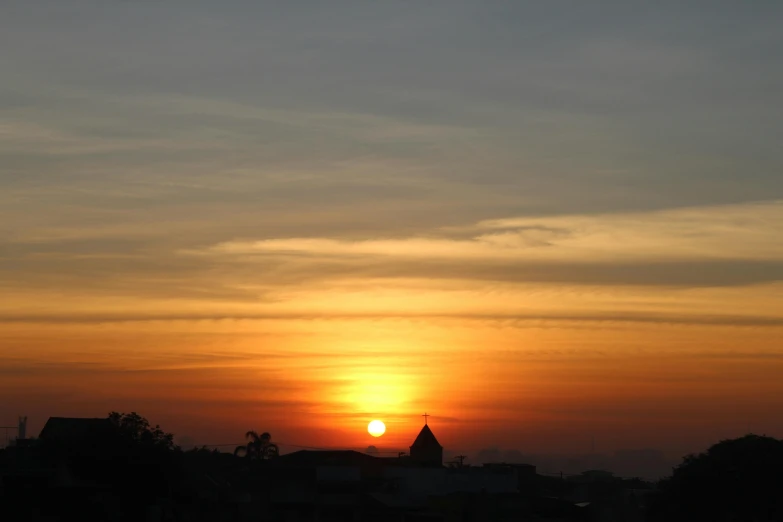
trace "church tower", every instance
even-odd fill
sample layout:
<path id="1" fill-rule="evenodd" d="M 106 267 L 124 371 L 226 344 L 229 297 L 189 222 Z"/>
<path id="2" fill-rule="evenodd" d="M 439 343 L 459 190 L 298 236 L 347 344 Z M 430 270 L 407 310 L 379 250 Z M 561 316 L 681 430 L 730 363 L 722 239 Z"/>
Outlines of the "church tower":
<path id="1" fill-rule="evenodd" d="M 410 447 L 410 460 L 417 465 L 425 467 L 442 467 L 443 463 L 443 448 L 439 443 L 427 423 L 427 418 L 429 415 L 425 414 L 425 425 L 413 443 Z"/>

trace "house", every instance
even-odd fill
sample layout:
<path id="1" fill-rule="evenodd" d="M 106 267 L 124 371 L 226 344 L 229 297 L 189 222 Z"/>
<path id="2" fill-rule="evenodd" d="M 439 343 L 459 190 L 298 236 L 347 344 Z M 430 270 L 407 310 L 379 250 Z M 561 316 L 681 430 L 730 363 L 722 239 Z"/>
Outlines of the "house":
<path id="1" fill-rule="evenodd" d="M 490 470 L 494 470 L 513 469 L 516 473 L 519 491 L 532 488 L 537 478 L 537 470 L 536 465 L 516 463 L 485 463 L 483 467 Z"/>
<path id="2" fill-rule="evenodd" d="M 443 467 L 443 448 L 427 424 L 426 423 L 410 447 L 410 460 L 415 464 L 422 467 Z"/>
<path id="3" fill-rule="evenodd" d="M 570 479 L 572 480 L 582 482 L 609 482 L 615 480 L 614 474 L 609 471 L 598 469 L 593 469 L 584 471 L 579 475 Z"/>
<path id="4" fill-rule="evenodd" d="M 85 477 L 69 458 L 61 458 L 58 451 L 35 444 L 11 447 L 6 451 L 0 467 L 0 503 L 11 520 L 50 520 L 60 516 L 72 515 L 83 520 L 107 519 L 104 513 L 120 503 L 117 497 L 110 492 L 108 487 L 92 477 Z"/>
<path id="5" fill-rule="evenodd" d="M 78 418 L 50 417 L 39 434 L 39 438 L 44 444 L 63 446 L 74 446 L 85 447 L 102 445 L 117 434 L 115 427 L 108 418 Z"/>

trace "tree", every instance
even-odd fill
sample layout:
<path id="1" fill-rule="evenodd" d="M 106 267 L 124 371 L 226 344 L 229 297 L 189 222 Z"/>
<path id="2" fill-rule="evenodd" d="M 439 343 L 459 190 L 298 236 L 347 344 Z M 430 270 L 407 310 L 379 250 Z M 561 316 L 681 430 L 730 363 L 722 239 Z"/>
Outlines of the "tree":
<path id="1" fill-rule="evenodd" d="M 279 449 L 277 445 L 271 442 L 271 436 L 267 431 L 260 435 L 254 431 L 249 431 L 245 434 L 248 441 L 247 445 L 238 446 L 235 450 L 233 455 L 238 456 L 243 455 L 247 458 L 255 460 L 265 460 L 279 456 Z"/>
<path id="2" fill-rule="evenodd" d="M 659 494 L 652 506 L 653 520 L 665 520 L 674 522 L 690 520 L 773 522 L 783 520 L 783 473 L 783 441 L 765 436 L 747 435 L 740 438 L 722 441 L 712 446 L 704 453 L 686 456 L 670 477 L 659 484 Z"/>
<path id="3" fill-rule="evenodd" d="M 108 418 L 118 431 L 118 435 L 124 440 L 140 447 L 170 450 L 178 449 L 174 442 L 174 435 L 163 431 L 159 425 L 151 426 L 147 419 L 134 412 L 128 414 L 115 412 L 111 412 Z"/>

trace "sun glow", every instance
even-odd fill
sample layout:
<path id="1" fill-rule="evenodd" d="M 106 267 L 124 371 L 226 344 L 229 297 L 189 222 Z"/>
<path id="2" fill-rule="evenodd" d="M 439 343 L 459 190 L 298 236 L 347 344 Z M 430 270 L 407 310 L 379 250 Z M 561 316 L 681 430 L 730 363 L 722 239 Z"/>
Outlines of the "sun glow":
<path id="1" fill-rule="evenodd" d="M 378 420 L 374 420 L 369 423 L 368 428 L 368 432 L 374 437 L 379 437 L 384 434 L 386 430 L 386 426 L 382 421 Z"/>

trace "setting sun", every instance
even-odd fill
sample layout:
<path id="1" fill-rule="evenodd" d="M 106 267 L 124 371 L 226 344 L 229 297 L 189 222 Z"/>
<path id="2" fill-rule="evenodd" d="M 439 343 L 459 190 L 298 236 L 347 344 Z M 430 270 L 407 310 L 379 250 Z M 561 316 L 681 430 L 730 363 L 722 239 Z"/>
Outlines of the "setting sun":
<path id="1" fill-rule="evenodd" d="M 368 428 L 368 432 L 374 437 L 379 437 L 384 434 L 386 430 L 386 426 L 382 421 L 378 420 L 374 420 L 369 423 Z"/>

